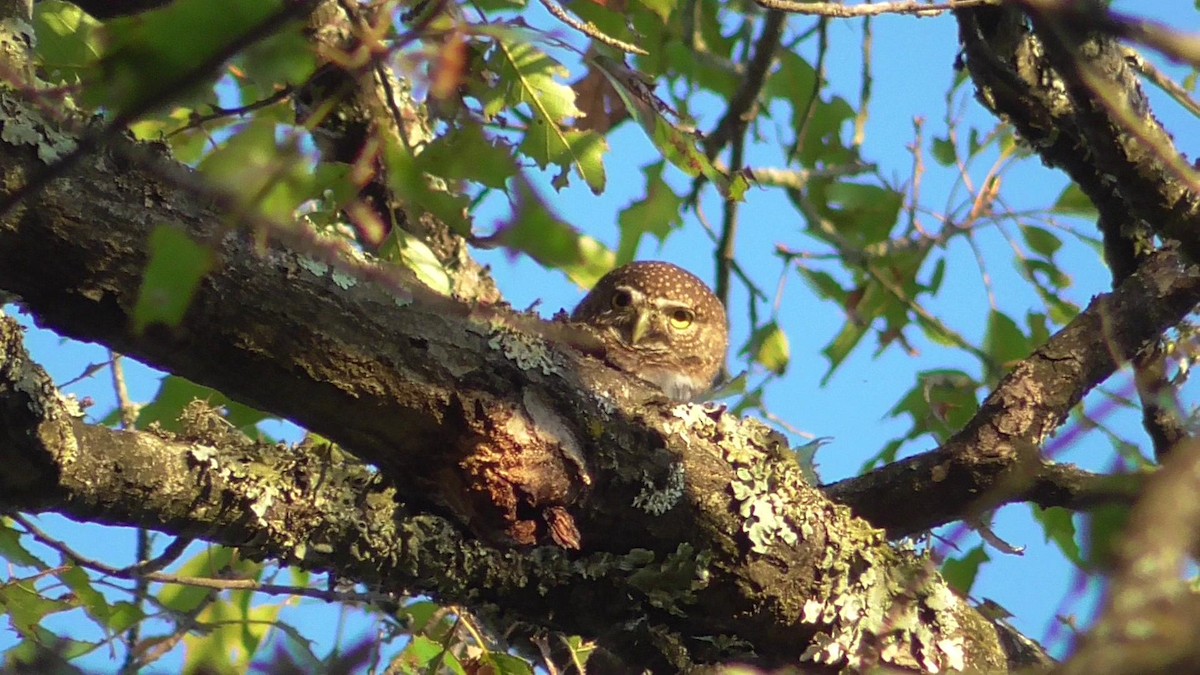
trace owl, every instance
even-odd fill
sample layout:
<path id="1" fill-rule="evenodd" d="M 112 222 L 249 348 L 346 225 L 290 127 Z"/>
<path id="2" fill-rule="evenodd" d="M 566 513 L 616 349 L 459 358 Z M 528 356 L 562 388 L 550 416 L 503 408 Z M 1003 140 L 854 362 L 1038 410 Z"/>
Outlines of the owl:
<path id="1" fill-rule="evenodd" d="M 615 366 L 657 386 L 670 398 L 677 401 L 689 401 L 709 391 L 723 367 L 728 346 L 728 327 L 725 309 L 720 301 L 700 279 L 678 266 L 664 262 L 647 261 L 631 263 L 613 270 L 604 276 L 572 312 L 571 319 L 595 328 L 605 344 L 607 360 Z"/>

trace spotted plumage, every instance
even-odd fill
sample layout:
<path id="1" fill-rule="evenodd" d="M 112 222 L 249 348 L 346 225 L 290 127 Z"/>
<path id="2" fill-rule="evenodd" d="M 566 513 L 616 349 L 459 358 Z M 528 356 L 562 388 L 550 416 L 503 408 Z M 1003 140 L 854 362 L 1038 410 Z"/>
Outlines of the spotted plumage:
<path id="1" fill-rule="evenodd" d="M 689 401 L 708 391 L 723 367 L 728 346 L 728 328 L 725 310 L 721 302 L 698 277 L 671 263 L 647 261 L 630 263 L 606 274 L 572 312 L 572 320 L 587 324 L 597 329 L 606 346 L 606 359 L 615 366 L 656 385 L 674 400 Z"/>

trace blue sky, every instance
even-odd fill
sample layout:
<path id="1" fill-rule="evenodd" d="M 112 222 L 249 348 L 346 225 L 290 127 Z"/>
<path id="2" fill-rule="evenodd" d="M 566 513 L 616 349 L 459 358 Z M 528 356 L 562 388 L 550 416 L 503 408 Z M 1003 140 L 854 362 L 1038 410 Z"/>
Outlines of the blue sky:
<path id="1" fill-rule="evenodd" d="M 809 435 L 833 438 L 816 456 L 824 481 L 851 476 L 889 440 L 906 432 L 908 420 L 887 418 L 887 412 L 912 384 L 915 371 L 959 367 L 978 376 L 978 365 L 964 355 L 933 344 L 914 330 L 910 335 L 919 353 L 911 356 L 893 346 L 874 357 L 874 344 L 866 340 L 824 387 L 820 385 L 828 366 L 820 351 L 845 321 L 841 307 L 817 298 L 795 273 L 790 273 L 778 317 L 791 342 L 792 363 L 786 375 L 769 389 L 767 401 L 772 412 Z M 952 82 L 957 43 L 953 18 L 880 17 L 874 21 L 875 84 L 863 154 L 897 184 L 910 176 L 914 117 L 924 117 L 927 140 L 945 133 L 945 95 Z M 1002 508 L 994 524 L 997 535 L 1025 551 L 1020 557 L 992 550 L 974 593 L 997 601 L 1015 615 L 1011 622 L 1031 637 L 1046 638 L 1075 582 L 1072 569 L 1032 521 L 1025 506 Z M 598 197 L 579 182 L 556 194 L 544 178 L 538 181 L 543 197 L 567 221 L 616 248 L 618 212 L 641 196 L 641 168 L 658 157 L 640 130 L 627 124 L 610 136 L 609 189 Z M 751 189 L 742 212 L 737 257 L 761 287 L 775 290 L 783 263 L 771 253 L 777 244 L 822 253 L 819 243 L 803 234 L 798 214 L 782 196 L 765 189 Z M 948 287 L 928 308 L 973 341 L 983 335 L 989 301 L 974 254 L 960 240 L 946 251 Z M 573 306 L 584 294 L 561 274 L 497 250 L 477 255 L 492 266 L 500 287 L 514 306 L 525 307 L 537 300 L 544 315 Z M 1018 318 L 1037 301 L 1013 269 L 1009 244 L 993 229 L 980 234 L 979 240 L 1000 308 Z M 861 22 L 834 22 L 830 27 L 829 91 L 858 104 Z M 1004 196 L 1014 209 L 1038 209 L 1051 204 L 1067 183 L 1062 175 L 1030 159 L 1006 174 Z M 43 331 L 31 331 L 27 342 L 34 355 L 60 383 L 78 376 L 87 364 L 108 360 L 100 347 L 67 342 Z M 671 260 L 712 281 L 712 246 L 694 216 L 662 246 L 646 241 L 638 258 Z M 132 559 L 132 532 L 72 523 L 50 515 L 41 520 L 84 553 L 123 563 Z M 1110 276 L 1093 248 L 1070 242 L 1061 256 L 1074 281 L 1067 298 L 1080 305 L 1109 288 Z M 304 600 L 287 617 L 326 648 L 336 641 L 339 608 Z M 1095 431 L 1061 449 L 1059 457 L 1094 470 L 1108 470 L 1115 454 L 1110 441 Z M 1197 14 L 1191 1 L 1173 0 L 1156 3 L 1116 2 L 1115 7 L 1163 18 L 1182 30 L 1198 30 Z M 1153 91 L 1157 112 L 1191 156 L 1196 156 L 1195 121 Z M 934 165 L 928 154 L 923 203 L 940 212 L 948 202 L 955 175 Z M 101 418 L 113 407 L 110 380 L 105 372 L 69 389 L 98 401 L 93 410 Z M 1136 413 L 1121 410 L 1105 420 L 1118 434 L 1149 448 Z M 966 125 L 990 130 L 995 120 L 970 98 L 969 85 L 957 92 Z M 493 197 L 476 214 L 476 230 L 484 235 L 508 215 L 506 201 Z M 131 367 L 129 382 L 134 399 L 148 400 L 158 387 L 157 376 L 147 368 Z M 735 351 L 747 337 L 745 294 L 736 287 L 730 310 Z M 765 142 L 749 149 L 750 166 L 778 166 L 781 153 Z M 719 223 L 721 203 L 710 190 L 701 202 L 710 223 Z M 350 615 L 342 636 L 370 631 L 368 622 Z M 696 107 L 700 129 L 712 128 L 718 110 Z M 1094 594 L 1085 595 L 1068 610 L 1086 618 Z M 690 184 L 684 175 L 668 170 L 668 179 L 682 195 Z M 101 671 L 112 668 L 102 652 L 87 662 Z M 13 634 L 0 628 L 0 650 L 12 644 Z M 1106 385 L 1118 391 L 1129 382 L 1123 373 Z M 906 450 L 915 452 L 935 447 L 931 438 Z M 986 160 L 971 171 L 977 181 L 990 165 Z M 972 534 L 957 543 L 965 549 L 977 543 Z M 162 662 L 163 672 L 179 664 L 178 657 Z M 1196 403 L 1195 388 L 1184 391 L 1187 403 Z M 1091 233 L 1092 223 L 1072 222 L 1073 226 Z M 1060 653 L 1067 644 L 1057 639 L 1050 646 Z M 808 21 L 793 18 L 793 33 Z M 1095 408 L 1099 402 L 1095 395 L 1085 405 Z M 812 41 L 802 47 L 812 56 Z"/>

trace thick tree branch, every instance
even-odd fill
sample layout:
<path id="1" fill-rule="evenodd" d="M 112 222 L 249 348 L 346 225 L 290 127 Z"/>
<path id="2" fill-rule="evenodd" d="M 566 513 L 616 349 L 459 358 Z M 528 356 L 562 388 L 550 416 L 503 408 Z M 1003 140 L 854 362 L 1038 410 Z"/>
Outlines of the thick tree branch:
<path id="1" fill-rule="evenodd" d="M 0 221 L 0 288 L 19 294 L 40 323 L 68 336 L 97 341 L 317 430 L 378 468 L 404 506 L 382 496 L 355 503 L 358 508 L 382 510 L 380 531 L 357 532 L 322 521 L 312 543 L 271 537 L 241 500 L 222 515 L 231 533 L 267 536 L 274 544 L 261 554 L 331 568 L 397 592 L 415 590 L 476 605 L 496 604 L 528 623 L 601 637 L 637 663 L 671 669 L 738 657 L 767 665 L 792 662 L 804 655 L 821 663 L 888 664 L 905 668 L 1000 667 L 1003 662 L 994 628 L 947 590 L 926 562 L 890 548 L 881 535 L 804 483 L 781 437 L 717 408 L 670 406 L 632 379 L 525 330 L 533 320 L 492 308 L 471 307 L 413 291 L 402 298 L 364 280 L 329 274 L 320 264 L 280 248 L 262 249 L 224 226 L 224 214 L 142 163 L 126 165 L 132 149 L 109 147 L 82 160 L 72 173 L 25 200 Z M 201 284 L 179 326 L 134 331 L 132 319 L 153 229 L 166 224 L 212 246 L 218 263 Z M 62 134 L 17 98 L 0 93 L 1 124 L 23 124 L 22 142 L 0 151 L 0 181 L 14 191 L 38 164 L 37 140 Z M 179 446 L 172 461 L 179 470 L 190 469 L 191 486 L 228 467 L 227 458 Z M 172 530 L 225 540 L 229 532 L 193 520 L 170 523 Z M 123 486 L 113 484 L 102 517 L 146 507 L 123 503 Z M 314 461 L 283 456 L 253 460 L 285 463 Z M 298 504 L 309 498 L 302 492 L 272 505 Z M 56 498 L 43 507 L 70 508 Z M 729 646 L 749 643 L 754 654 Z"/>
<path id="2" fill-rule="evenodd" d="M 937 450 L 899 461 L 862 476 L 835 483 L 826 492 L 894 536 L 916 533 L 1012 501 L 1042 498 L 1042 506 L 1071 505 L 1075 491 L 1050 490 L 1052 476 L 1061 476 L 1061 469 L 1043 461 L 1038 450 L 1085 394 L 1162 333 L 1188 315 L 1200 301 L 1200 271 L 1193 265 L 1184 265 L 1177 253 L 1165 251 L 1150 256 L 1114 293 L 1098 296 L 1075 320 L 1017 366 L 998 385 L 969 424 Z"/>
<path id="3" fill-rule="evenodd" d="M 1190 259 L 1200 260 L 1200 198 L 1195 171 L 1181 158 L 1169 134 L 1149 110 L 1136 73 L 1120 46 L 1107 36 L 1082 32 L 1077 24 L 1069 25 L 1047 9 L 1051 3 L 1026 2 L 1033 9 L 1035 32 L 1028 28 L 1023 13 L 1012 7 L 970 9 L 957 12 L 966 63 L 983 104 L 1011 123 L 1049 165 L 1062 168 L 1080 187 L 1108 222 L 1136 224 L 1144 233 L 1149 231 L 1179 242 Z"/>

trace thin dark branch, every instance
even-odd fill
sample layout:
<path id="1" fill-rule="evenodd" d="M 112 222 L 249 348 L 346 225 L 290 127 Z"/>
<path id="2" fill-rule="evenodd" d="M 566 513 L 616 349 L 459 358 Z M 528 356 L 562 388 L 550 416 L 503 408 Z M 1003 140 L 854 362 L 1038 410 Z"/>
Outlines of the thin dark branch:
<path id="1" fill-rule="evenodd" d="M 767 11 L 762 31 L 755 45 L 755 52 L 747 66 L 741 86 L 731 99 L 724 115 L 715 128 L 704 140 L 705 151 L 710 160 L 715 158 L 729 142 L 743 131 L 753 117 L 761 94 L 776 56 L 786 25 L 786 13 L 775 11 Z M 730 161 L 731 169 L 735 171 L 741 169 L 741 163 Z"/>

